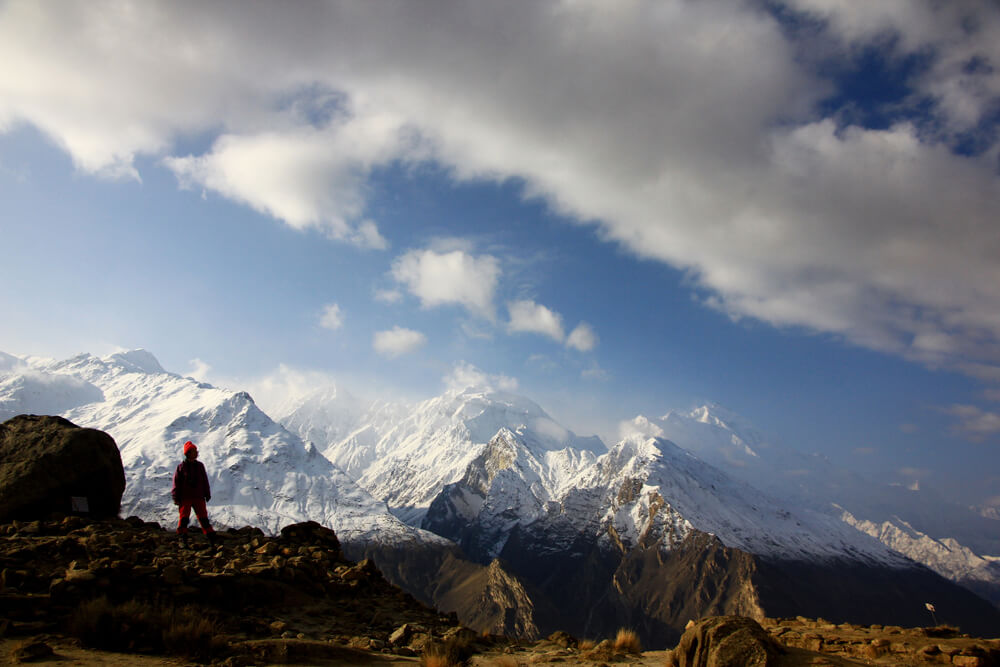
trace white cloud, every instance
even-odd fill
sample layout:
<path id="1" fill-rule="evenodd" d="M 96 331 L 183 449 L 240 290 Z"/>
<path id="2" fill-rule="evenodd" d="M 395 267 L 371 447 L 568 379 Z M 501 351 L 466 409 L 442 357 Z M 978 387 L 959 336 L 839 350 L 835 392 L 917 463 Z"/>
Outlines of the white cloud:
<path id="1" fill-rule="evenodd" d="M 592 351 L 596 346 L 598 342 L 598 337 L 591 326 L 585 322 L 581 322 L 575 327 L 566 340 L 566 346 L 584 352 Z"/>
<path id="2" fill-rule="evenodd" d="M 507 303 L 509 318 L 506 329 L 510 333 L 537 333 L 548 337 L 571 348 L 584 352 L 591 351 L 597 344 L 598 338 L 592 327 L 586 322 L 579 323 L 567 337 L 564 331 L 562 316 L 549 308 L 532 300 L 518 300 Z"/>
<path id="3" fill-rule="evenodd" d="M 593 363 L 592 365 L 586 368 L 581 371 L 581 379 L 598 380 L 606 380 L 609 378 L 609 374 L 597 364 Z"/>
<path id="4" fill-rule="evenodd" d="M 395 260 L 392 267 L 392 274 L 395 279 L 406 286 L 409 291 L 420 299 L 422 306 L 426 308 L 444 305 L 461 305 L 474 314 L 491 320 L 495 317 L 494 308 L 494 295 L 501 272 L 498 259 L 490 255 L 475 256 L 462 250 L 440 252 L 430 249 L 410 251 Z"/>
<path id="5" fill-rule="evenodd" d="M 257 405 L 272 417 L 283 415 L 296 406 L 299 399 L 310 393 L 321 389 L 330 390 L 336 388 L 335 378 L 331 374 L 321 371 L 299 369 L 280 363 L 277 368 L 261 376 L 246 378 L 220 378 L 213 376 L 209 382 L 216 386 L 229 388 L 234 391 L 248 391 Z M 337 395 L 352 397 L 341 390 Z"/>
<path id="6" fill-rule="evenodd" d="M 1000 433 L 1000 414 L 985 410 L 977 406 L 965 404 L 954 404 L 941 410 L 955 419 L 954 430 L 971 440 L 978 442 Z"/>
<path id="7" fill-rule="evenodd" d="M 330 238 L 346 241 L 365 248 L 383 249 L 388 245 L 373 221 L 366 219 L 355 225 L 350 222 L 363 214 L 365 203 L 363 184 L 372 164 L 396 152 L 392 146 L 399 138 L 400 128 L 398 121 L 378 115 L 365 118 L 355 118 L 319 129 L 310 126 L 276 131 L 263 131 L 251 134 L 220 136 L 207 155 L 166 158 L 165 163 L 185 186 L 200 186 L 246 204 L 262 213 L 275 217 L 298 229 L 313 227 L 323 230 Z"/>
<path id="8" fill-rule="evenodd" d="M 509 318 L 507 329 L 510 333 L 524 332 L 541 334 L 549 337 L 558 342 L 562 343 L 565 336 L 563 328 L 561 315 L 540 304 L 530 300 L 520 300 L 507 303 Z"/>
<path id="9" fill-rule="evenodd" d="M 60 4 L 13 0 L 0 8 L 0 131 L 29 123 L 47 135 L 85 172 L 138 179 L 136 156 L 162 156 L 184 182 L 232 198 L 297 228 L 316 227 L 343 241 L 381 248 L 386 242 L 366 217 L 367 181 L 376 168 L 433 160 L 457 179 L 514 179 L 561 214 L 599 228 L 602 238 L 684 271 L 709 304 L 731 315 L 833 334 L 852 343 L 982 378 L 1000 377 L 1000 242 L 994 232 L 999 193 L 996 138 L 981 132 L 987 150 L 976 156 L 955 155 L 947 146 L 957 132 L 976 128 L 1000 96 L 1000 13 L 993 4 L 894 0 L 873 3 L 826 0 L 786 0 L 827 20 L 826 37 L 846 42 L 848 55 L 894 31 L 893 56 L 922 53 L 930 64 L 913 79 L 928 123 L 875 129 L 844 127 L 818 116 L 816 103 L 831 91 L 762 3 L 531 3 L 298 5 L 291 12 L 257 12 L 225 4 L 182 7 L 170 2 Z M 491 320 L 498 265 L 459 251 L 408 256 L 399 278 L 427 307 L 455 303 Z M 172 156 L 178 137 L 220 135 L 203 155 Z M 433 268 L 450 275 L 477 274 L 486 281 L 449 284 Z"/>
<path id="10" fill-rule="evenodd" d="M 663 429 L 642 415 L 639 415 L 631 420 L 623 421 L 619 423 L 618 434 L 620 439 L 624 439 L 632 437 L 654 438 L 663 436 Z"/>
<path id="11" fill-rule="evenodd" d="M 374 296 L 375 300 L 383 303 L 392 304 L 398 303 L 402 300 L 403 296 L 401 291 L 394 289 L 376 289 Z"/>
<path id="12" fill-rule="evenodd" d="M 532 420 L 530 426 L 533 430 L 558 442 L 568 444 L 570 432 L 566 429 L 551 419 L 546 417 L 538 418 Z"/>
<path id="13" fill-rule="evenodd" d="M 360 222 L 349 236 L 348 240 L 355 245 L 364 248 L 383 250 L 388 248 L 388 241 L 381 235 L 375 222 L 369 219 Z"/>
<path id="14" fill-rule="evenodd" d="M 340 329 L 343 325 L 343 314 L 339 305 L 335 303 L 324 305 L 320 318 L 320 326 L 333 331 Z"/>
<path id="15" fill-rule="evenodd" d="M 463 361 L 455 364 L 450 373 L 443 378 L 444 385 L 450 390 L 460 391 L 469 388 L 481 390 L 497 390 L 513 392 L 518 389 L 518 379 L 501 374 L 488 374 L 472 364 Z"/>
<path id="16" fill-rule="evenodd" d="M 188 376 L 202 382 L 208 382 L 208 378 L 213 368 L 207 363 L 199 358 L 196 358 L 189 361 L 189 364 L 191 369 Z"/>
<path id="17" fill-rule="evenodd" d="M 397 326 L 390 330 L 375 332 L 373 339 L 373 348 L 380 355 L 389 358 L 395 358 L 415 351 L 423 346 L 427 340 L 423 333 L 413 330 Z"/>

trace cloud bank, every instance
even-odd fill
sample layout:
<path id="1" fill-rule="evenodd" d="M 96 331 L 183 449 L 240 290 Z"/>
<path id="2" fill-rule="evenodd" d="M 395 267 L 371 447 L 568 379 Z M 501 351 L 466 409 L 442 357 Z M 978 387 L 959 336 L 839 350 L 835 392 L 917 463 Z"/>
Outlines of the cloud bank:
<path id="1" fill-rule="evenodd" d="M 681 268 L 705 303 L 730 315 L 785 327 L 800 327 L 925 364 L 1000 382 L 1000 242 L 995 222 L 1000 196 L 995 112 L 1000 94 L 1000 12 L 993 3 L 884 2 L 847 3 L 830 0 L 785 0 L 782 21 L 759 2 L 590 2 L 447 5 L 336 2 L 277 9 L 270 4 L 212 5 L 144 1 L 125 10 L 116 2 L 61 3 L 58 10 L 30 1 L 4 3 L 0 14 L 0 131 L 32 124 L 68 153 L 80 170 L 112 178 L 140 178 L 137 157 L 156 156 L 187 186 L 218 193 L 298 228 L 317 227 L 333 238 L 371 248 L 386 247 L 376 222 L 366 217 L 366 180 L 381 166 L 434 162 L 458 179 L 518 179 L 530 195 L 634 254 Z M 426 307 L 457 304 L 480 318 L 493 319 L 498 265 L 487 256 L 426 250 L 407 253 L 393 268 L 393 276 Z M 866 47 L 879 48 L 889 62 L 918 56 L 926 61 L 908 81 L 910 90 L 881 109 L 890 122 L 869 128 L 822 104 L 834 92 L 822 59 L 850 60 Z M 216 138 L 202 154 L 178 154 L 178 141 L 207 132 Z M 583 330 L 568 338 L 578 350 L 597 342 Z M 805 59 L 807 37 L 826 44 L 820 56 Z M 558 323 L 535 321 L 533 330 L 555 338 Z M 812 32 L 788 29 L 812 22 Z"/>

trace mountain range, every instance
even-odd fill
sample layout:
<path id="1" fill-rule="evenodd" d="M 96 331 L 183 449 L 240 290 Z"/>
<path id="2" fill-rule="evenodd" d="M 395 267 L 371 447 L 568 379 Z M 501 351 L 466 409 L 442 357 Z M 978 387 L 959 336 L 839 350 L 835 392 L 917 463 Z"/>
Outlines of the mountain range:
<path id="1" fill-rule="evenodd" d="M 358 399 L 329 386 L 263 411 L 246 392 L 222 389 L 165 371 L 150 352 L 136 350 L 100 357 L 84 354 L 60 362 L 0 353 L 0 421 L 21 413 L 58 414 L 78 424 L 107 431 L 119 444 L 128 482 L 121 511 L 171 525 L 170 480 L 184 440 L 197 442 L 212 482 L 211 517 L 221 525 L 254 525 L 271 532 L 288 523 L 313 519 L 336 530 L 349 556 L 372 556 L 388 578 L 428 603 L 458 614 L 473 627 L 529 636 L 558 628 L 591 636 L 629 624 L 653 647 L 676 639 L 688 620 L 710 613 L 825 616 L 834 620 L 912 624 L 925 622 L 924 602 L 933 602 L 945 619 L 986 635 L 1000 630 L 1000 612 L 982 599 L 1000 601 L 997 522 L 915 492 L 875 485 L 822 459 L 778 447 L 737 415 L 712 405 L 653 418 L 636 416 L 613 446 L 571 433 L 525 396 L 479 387 L 460 388 L 412 405 Z M 908 517 L 899 492 L 906 491 L 916 510 Z"/>

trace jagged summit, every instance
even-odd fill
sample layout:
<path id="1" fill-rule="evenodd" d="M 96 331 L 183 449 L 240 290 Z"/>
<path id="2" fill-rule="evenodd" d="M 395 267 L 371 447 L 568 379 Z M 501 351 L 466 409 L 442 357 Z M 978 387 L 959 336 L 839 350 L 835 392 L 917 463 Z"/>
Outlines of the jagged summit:
<path id="1" fill-rule="evenodd" d="M 126 367 L 133 369 L 138 372 L 155 373 L 164 373 L 166 372 L 162 367 L 156 357 L 148 351 L 141 348 L 136 349 L 123 352 L 114 353 L 104 358 L 107 362 L 116 362 Z"/>
<path id="2" fill-rule="evenodd" d="M 286 523 L 314 520 L 336 529 L 343 539 L 443 542 L 441 538 L 404 525 L 390 515 L 385 504 L 364 491 L 316 449 L 274 421 L 258 407 L 248 393 L 225 390 L 165 371 L 151 353 L 139 350 L 100 357 L 84 353 L 63 361 L 31 364 L 0 377 L 0 418 L 12 412 L 57 413 L 76 423 L 108 432 L 119 445 L 128 481 L 121 511 L 172 526 L 175 512 L 169 494 L 173 470 L 182 458 L 181 446 L 187 439 L 196 442 L 210 476 L 213 495 L 210 505 L 210 517 L 221 526 L 256 525 L 273 532 Z"/>
<path id="3" fill-rule="evenodd" d="M 318 394 L 301 399 L 289 413 L 276 415 L 278 419 L 301 436 L 315 443 L 327 457 L 373 495 L 386 501 L 398 517 L 413 525 L 419 525 L 430 504 L 445 485 L 459 481 L 468 466 L 497 434 L 505 430 L 516 436 L 517 442 L 541 459 L 552 453 L 556 471 L 561 471 L 581 457 L 580 452 L 604 451 L 603 443 L 594 438 L 581 438 L 556 422 L 534 401 L 510 392 L 476 385 L 450 389 L 439 396 L 410 405 L 352 401 L 339 394 L 328 401 Z"/>
<path id="4" fill-rule="evenodd" d="M 594 472 L 576 481 L 576 486 L 603 485 L 615 490 L 630 482 L 647 494 L 655 493 L 696 529 L 719 537 L 724 545 L 771 558 L 811 560 L 827 558 L 849 558 L 901 567 L 909 566 L 906 560 L 832 517 L 797 508 L 791 509 L 749 485 L 704 462 L 687 450 L 664 438 L 647 438 L 636 435 L 625 439 L 608 454 L 608 460 L 599 459 Z M 628 532 L 636 542 L 644 529 L 643 525 L 631 525 Z"/>

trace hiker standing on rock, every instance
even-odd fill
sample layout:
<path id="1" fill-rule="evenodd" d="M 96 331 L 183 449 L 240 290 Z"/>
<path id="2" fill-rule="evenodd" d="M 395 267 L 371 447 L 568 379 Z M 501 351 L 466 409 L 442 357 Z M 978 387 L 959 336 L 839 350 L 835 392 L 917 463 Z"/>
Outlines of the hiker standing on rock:
<path id="1" fill-rule="evenodd" d="M 174 504 L 179 506 L 180 516 L 177 531 L 183 541 L 186 542 L 191 510 L 195 512 L 203 531 L 210 543 L 215 543 L 215 532 L 208 519 L 206 503 L 211 497 L 209 482 L 204 465 L 198 459 L 198 449 L 191 441 L 187 441 L 183 448 L 185 459 L 177 467 L 173 478 L 172 497 Z"/>

